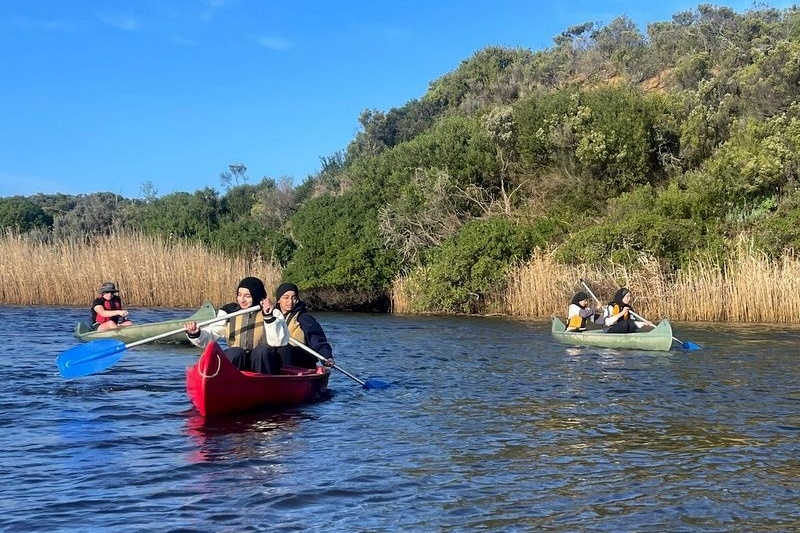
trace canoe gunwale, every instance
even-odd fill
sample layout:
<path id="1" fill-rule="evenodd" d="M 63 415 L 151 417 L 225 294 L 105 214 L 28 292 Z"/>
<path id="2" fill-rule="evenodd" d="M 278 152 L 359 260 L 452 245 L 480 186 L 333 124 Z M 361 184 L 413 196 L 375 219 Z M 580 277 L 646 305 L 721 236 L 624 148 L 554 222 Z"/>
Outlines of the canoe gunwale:
<path id="1" fill-rule="evenodd" d="M 239 370 L 228 360 L 220 346 L 213 341 L 205 349 L 196 363 L 186 368 L 186 391 L 193 405 L 202 416 L 225 416 L 265 408 L 291 407 L 296 405 L 315 402 L 324 399 L 328 394 L 327 386 L 331 373 L 331 368 L 319 367 L 312 369 L 284 365 L 279 375 L 264 374 Z"/>
<path id="2" fill-rule="evenodd" d="M 73 336 L 81 341 L 87 342 L 99 339 L 114 339 L 126 343 L 134 342 L 181 328 L 186 321 L 193 320 L 200 321 L 214 318 L 218 312 L 210 301 L 206 301 L 189 316 L 156 322 L 144 323 L 101 331 L 93 330 L 84 321 L 79 321 L 73 330 Z M 155 342 L 166 344 L 189 344 L 188 339 L 180 333 Z"/>
<path id="3" fill-rule="evenodd" d="M 645 332 L 627 333 L 607 333 L 600 329 L 587 330 L 582 332 L 567 332 L 565 324 L 557 317 L 553 317 L 551 332 L 552 336 L 560 343 L 578 346 L 586 346 L 619 349 L 626 349 L 656 351 L 670 351 L 672 344 L 672 329 L 669 320 L 665 318 L 653 329 Z"/>

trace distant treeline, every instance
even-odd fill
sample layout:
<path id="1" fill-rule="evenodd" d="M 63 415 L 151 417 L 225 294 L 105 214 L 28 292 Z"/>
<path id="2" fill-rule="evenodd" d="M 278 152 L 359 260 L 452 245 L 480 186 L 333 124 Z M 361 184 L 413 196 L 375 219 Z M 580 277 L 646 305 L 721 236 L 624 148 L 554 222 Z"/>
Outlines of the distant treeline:
<path id="1" fill-rule="evenodd" d="M 509 289 L 509 273 L 543 252 L 564 268 L 636 270 L 657 265 L 659 278 L 672 283 L 697 265 L 713 265 L 723 278 L 739 262 L 735 243 L 747 242 L 752 254 L 778 264 L 800 244 L 800 10 L 759 7 L 742 13 L 703 3 L 694 10 L 674 14 L 671 21 L 653 22 L 643 34 L 629 18 L 619 17 L 604 25 L 591 22 L 565 29 L 544 51 L 487 47 L 438 80 L 419 98 L 387 111 L 364 110 L 359 118 L 362 128 L 345 149 L 322 159 L 322 170 L 297 187 L 288 178 L 250 183 L 242 164 L 221 175 L 225 193 L 209 188 L 159 196 L 150 183 L 142 184 L 142 199 L 128 199 L 109 193 L 0 198 L 0 224 L 35 242 L 90 241 L 100 235 L 127 232 L 200 245 L 224 255 L 273 262 L 282 268 L 282 276 L 350 308 L 381 308 L 398 282 L 417 289 L 403 297 L 407 310 L 417 312 L 483 312 Z"/>

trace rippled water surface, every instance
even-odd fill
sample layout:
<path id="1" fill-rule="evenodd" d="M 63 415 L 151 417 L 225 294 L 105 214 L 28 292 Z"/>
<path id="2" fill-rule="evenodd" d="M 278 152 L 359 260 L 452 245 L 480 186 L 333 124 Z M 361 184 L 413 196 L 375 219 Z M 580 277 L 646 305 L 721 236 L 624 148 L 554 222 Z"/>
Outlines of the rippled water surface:
<path id="1" fill-rule="evenodd" d="M 317 314 L 332 342 L 339 365 L 357 377 L 391 382 L 389 389 L 365 390 L 340 372 L 331 376 L 332 397 L 325 401 L 288 410 L 209 420 L 199 417 L 186 396 L 184 371 L 200 353 L 195 348 L 144 345 L 132 348 L 108 371 L 71 380 L 61 379 L 54 362 L 57 355 L 78 343 L 70 333 L 86 309 L 0 307 L 0 409 L 0 531 L 314 531 L 318 532 L 561 531 L 800 531 L 800 398 L 799 329 L 757 326 L 730 329 L 718 324 L 676 324 L 675 336 L 701 344 L 703 350 L 659 353 L 568 347 L 552 343 L 547 322 L 492 318 L 405 317 L 352 314 Z M 142 322 L 187 316 L 188 310 L 133 310 L 132 317 Z"/>

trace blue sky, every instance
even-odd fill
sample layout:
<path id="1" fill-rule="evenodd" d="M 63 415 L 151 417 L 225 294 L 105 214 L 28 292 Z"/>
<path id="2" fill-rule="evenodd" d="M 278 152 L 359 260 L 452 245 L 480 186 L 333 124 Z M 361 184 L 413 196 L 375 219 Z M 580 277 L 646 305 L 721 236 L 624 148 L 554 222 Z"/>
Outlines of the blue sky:
<path id="1" fill-rule="evenodd" d="M 150 0 L 30 0 L 5 3 L 0 11 L 0 67 L 4 78 L 0 85 L 0 197 L 45 193 L 83 194 L 108 191 L 130 198 L 140 197 L 142 183 L 151 182 L 160 196 L 178 191 L 193 192 L 206 186 L 221 190 L 219 175 L 235 162 L 246 164 L 249 183 L 258 183 L 262 177 L 292 177 L 297 184 L 320 169 L 320 158 L 345 149 L 359 130 L 358 115 L 365 109 L 387 110 L 423 96 L 431 83 L 486 46 L 495 45 L 541 50 L 552 46 L 552 38 L 570 26 L 589 21 L 605 24 L 624 14 L 644 28 L 648 22 L 670 20 L 673 13 L 695 9 L 700 2 L 676 1 L 646 2 L 641 0 L 599 1 L 469 0 L 442 2 L 431 0 L 382 1 Z M 719 3 L 741 12 L 753 7 L 752 1 Z M 793 2 L 769 2 L 770 7 L 785 8 Z"/>

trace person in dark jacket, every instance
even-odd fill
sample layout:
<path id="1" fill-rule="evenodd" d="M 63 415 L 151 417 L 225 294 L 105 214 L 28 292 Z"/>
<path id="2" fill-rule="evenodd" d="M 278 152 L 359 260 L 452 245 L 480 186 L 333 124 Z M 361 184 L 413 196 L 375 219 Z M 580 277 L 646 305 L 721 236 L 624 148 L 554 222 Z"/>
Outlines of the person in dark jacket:
<path id="1" fill-rule="evenodd" d="M 299 288 L 294 283 L 282 283 L 276 290 L 276 306 L 284 315 L 290 337 L 304 344 L 325 358 L 325 365 L 331 367 L 334 363 L 332 349 L 322 327 L 316 319 L 309 313 L 305 303 L 299 297 Z M 306 368 L 315 368 L 318 358 L 299 347 L 290 344 L 281 349 L 284 364 Z"/>

